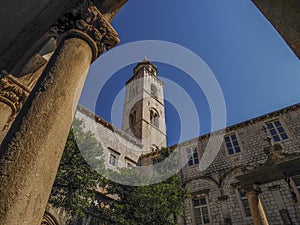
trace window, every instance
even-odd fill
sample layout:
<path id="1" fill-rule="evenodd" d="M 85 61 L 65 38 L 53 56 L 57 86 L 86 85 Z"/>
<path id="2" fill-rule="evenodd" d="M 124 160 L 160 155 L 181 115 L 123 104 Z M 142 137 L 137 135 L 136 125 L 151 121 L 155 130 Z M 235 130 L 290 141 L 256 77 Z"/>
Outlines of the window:
<path id="1" fill-rule="evenodd" d="M 156 127 L 158 128 L 159 126 L 159 116 L 158 112 L 154 109 L 151 109 L 150 112 L 150 123 Z"/>
<path id="2" fill-rule="evenodd" d="M 151 84 L 151 95 L 155 96 L 156 98 L 157 96 L 157 89 L 155 85 L 153 84 Z"/>
<path id="3" fill-rule="evenodd" d="M 266 124 L 269 131 L 273 138 L 274 142 L 279 142 L 288 139 L 288 136 L 283 127 L 280 121 L 278 120 L 274 121 L 273 121 Z"/>
<path id="4" fill-rule="evenodd" d="M 135 125 L 136 121 L 136 110 L 132 110 L 129 116 L 129 126 L 132 127 Z"/>
<path id="5" fill-rule="evenodd" d="M 224 137 L 225 142 L 227 150 L 228 150 L 229 155 L 233 155 L 233 154 L 241 152 L 241 151 L 237 138 L 238 137 L 234 134 L 230 135 L 228 135 Z"/>
<path id="6" fill-rule="evenodd" d="M 198 152 L 196 147 L 192 147 L 194 148 L 188 148 L 187 151 L 188 165 L 191 166 L 197 164 L 199 164 Z"/>
<path id="7" fill-rule="evenodd" d="M 159 149 L 157 145 L 152 144 L 151 147 L 151 151 L 154 152 L 158 151 Z"/>
<path id="8" fill-rule="evenodd" d="M 241 202 L 244 209 L 245 215 L 246 217 L 250 217 L 251 215 L 250 207 L 249 204 L 248 200 L 246 196 L 246 193 L 242 191 L 239 191 L 240 197 Z"/>
<path id="9" fill-rule="evenodd" d="M 133 169 L 134 166 L 132 164 L 128 163 L 127 164 L 127 168 L 129 169 Z"/>
<path id="10" fill-rule="evenodd" d="M 113 166 L 116 166 L 117 161 L 117 157 L 115 155 L 111 154 L 110 153 L 109 160 L 109 164 Z"/>
<path id="11" fill-rule="evenodd" d="M 209 212 L 207 202 L 207 200 L 205 196 L 204 196 L 194 199 L 193 200 L 194 215 L 195 223 L 196 225 L 200 225 L 209 224 Z"/>

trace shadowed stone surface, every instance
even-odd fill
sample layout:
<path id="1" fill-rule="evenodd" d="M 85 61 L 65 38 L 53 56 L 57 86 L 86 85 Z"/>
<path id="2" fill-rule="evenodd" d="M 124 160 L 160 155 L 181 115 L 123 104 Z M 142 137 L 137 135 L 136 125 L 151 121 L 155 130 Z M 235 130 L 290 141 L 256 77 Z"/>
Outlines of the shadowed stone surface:
<path id="1" fill-rule="evenodd" d="M 0 225 L 13 225 L 26 224 L 30 225 L 39 224 L 42 218 L 55 176 L 66 140 L 80 92 L 92 58 L 92 52 L 90 47 L 85 41 L 75 38 L 73 38 L 65 41 L 50 62 L 50 66 L 46 69 L 46 76 L 45 81 L 42 86 L 36 94 L 32 104 L 24 119 L 20 129 L 7 150 L 6 160 L 8 159 L 11 163 L 6 163 L 4 168 L 2 168 L 1 186 Z"/>
<path id="2" fill-rule="evenodd" d="M 265 0 L 252 0 L 259 9 L 264 15 L 268 19 L 294 52 L 300 60 L 300 0 L 273 0 L 269 1 Z"/>

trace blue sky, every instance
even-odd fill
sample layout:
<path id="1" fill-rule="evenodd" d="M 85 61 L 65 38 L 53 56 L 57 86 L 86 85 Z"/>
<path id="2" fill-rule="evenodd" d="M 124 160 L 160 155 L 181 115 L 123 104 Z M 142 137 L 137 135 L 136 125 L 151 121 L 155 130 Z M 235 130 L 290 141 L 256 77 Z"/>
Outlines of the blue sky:
<path id="1" fill-rule="evenodd" d="M 129 0 L 112 22 L 113 27 L 118 31 L 121 41 L 120 45 L 145 40 L 159 40 L 175 43 L 189 49 L 201 58 L 211 70 L 219 84 L 225 100 L 227 121 L 227 126 L 300 102 L 300 75 L 300 62 L 275 30 L 254 5 L 250 0 L 190 0 L 185 2 L 177 0 L 154 0 L 150 1 L 140 0 Z M 167 132 L 169 145 L 204 134 L 211 131 L 211 110 L 203 89 L 186 73 L 176 67 L 153 61 L 158 67 L 160 78 L 165 80 Z M 135 63 L 120 69 L 107 80 L 103 79 L 107 67 L 118 67 L 118 59 L 104 63 L 111 53 L 107 52 L 92 64 L 83 92 L 80 103 L 87 107 L 115 125 L 119 126 L 122 116 L 123 98 L 125 82 L 132 76 L 132 70 Z M 192 101 L 198 118 L 191 116 L 193 110 L 186 110 L 180 113 L 178 107 L 186 102 L 184 98 L 173 98 L 179 93 L 169 81 L 174 82 L 184 90 Z M 131 56 L 132 51 L 120 52 L 120 57 L 126 58 Z M 97 92 L 97 102 L 91 99 L 92 92 Z M 141 50 L 138 54 L 141 61 L 145 55 Z M 187 64 L 189 59 L 184 59 Z M 183 130 L 183 134 L 179 132 Z"/>

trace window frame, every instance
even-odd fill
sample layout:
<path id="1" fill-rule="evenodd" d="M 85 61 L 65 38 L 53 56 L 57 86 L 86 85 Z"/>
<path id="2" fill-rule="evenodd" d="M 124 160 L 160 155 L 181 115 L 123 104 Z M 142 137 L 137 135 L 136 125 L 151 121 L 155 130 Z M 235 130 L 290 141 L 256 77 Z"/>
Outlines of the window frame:
<path id="1" fill-rule="evenodd" d="M 200 161 L 199 156 L 198 147 L 196 146 L 190 146 L 185 148 L 187 160 L 187 165 L 189 166 L 198 165 Z M 195 157 L 195 152 L 197 155 L 197 157 Z M 189 152 L 190 150 L 190 154 Z"/>
<path id="2" fill-rule="evenodd" d="M 160 116 L 157 110 L 153 108 L 151 108 L 150 111 L 150 124 L 155 127 L 159 129 L 159 122 Z"/>
<path id="3" fill-rule="evenodd" d="M 135 125 L 137 121 L 136 116 L 136 109 L 134 109 L 130 111 L 129 118 L 129 127 L 131 128 Z"/>
<path id="4" fill-rule="evenodd" d="M 240 154 L 242 151 L 241 142 L 237 133 L 238 132 L 231 132 L 233 133 L 229 133 L 225 135 L 224 136 L 223 141 L 226 151 L 227 149 L 226 153 L 227 155 L 232 156 Z M 226 138 L 229 138 L 230 144 L 226 139 Z M 234 144 L 234 141 L 238 142 L 237 143 L 237 145 Z M 229 149 L 228 145 L 229 143 L 231 147 Z M 234 136 L 235 136 L 235 140 L 231 137 Z M 230 150 L 234 151 L 232 152 L 234 153 L 230 153 Z M 236 148 L 239 148 L 239 150 L 238 152 Z"/>
<path id="5" fill-rule="evenodd" d="M 243 208 L 244 216 L 247 217 L 252 217 L 251 211 L 250 209 L 250 205 L 245 192 L 238 190 L 238 193 L 240 198 L 241 204 Z"/>
<path id="6" fill-rule="evenodd" d="M 290 136 L 290 135 L 287 128 L 285 124 L 280 118 L 278 118 L 265 122 L 265 126 L 268 133 L 271 136 L 274 143 L 278 143 L 283 142 L 289 140 Z M 274 134 L 273 135 L 271 130 L 275 130 L 276 133 Z M 278 126 L 274 123 L 279 122 L 280 124 L 280 126 Z M 271 128 L 267 125 L 270 124 L 272 124 L 273 128 Z M 281 132 L 277 129 L 279 129 L 282 128 L 283 130 L 283 132 Z M 275 140 L 275 136 L 276 136 L 280 139 L 279 140 Z M 286 138 L 283 138 L 282 135 L 286 135 Z"/>
<path id="7" fill-rule="evenodd" d="M 118 158 L 115 154 L 111 153 L 109 153 L 109 156 L 108 163 L 110 166 L 117 167 L 117 158 Z M 111 164 L 111 159 L 114 158 L 114 164 Z"/>
<path id="8" fill-rule="evenodd" d="M 197 195 L 191 198 L 191 202 L 193 217 L 193 224 L 198 225 L 207 225 L 211 224 L 211 217 L 209 204 L 208 195 L 206 194 L 199 194 L 201 195 Z M 200 209 L 200 217 L 201 221 L 200 224 L 196 222 L 198 217 L 196 211 L 198 209 Z M 203 209 L 206 208 L 207 212 L 207 216 L 208 222 L 204 221 L 204 216 Z M 201 200 L 199 199 L 205 199 L 205 204 L 201 205 Z M 199 205 L 195 206 L 194 202 L 197 200 L 199 200 Z"/>
<path id="9" fill-rule="evenodd" d="M 126 156 L 125 157 L 126 168 L 130 169 L 134 169 L 132 168 L 136 167 L 136 162 L 133 162 L 135 161 L 131 159 Z"/>
<path id="10" fill-rule="evenodd" d="M 115 150 L 110 147 L 108 147 L 108 158 L 107 165 L 111 166 L 112 167 L 117 168 L 119 163 L 118 160 L 119 162 L 119 158 L 121 154 L 120 152 L 119 154 L 119 152 Z M 113 165 L 109 162 L 111 162 L 111 156 L 115 157 L 115 165 Z"/>

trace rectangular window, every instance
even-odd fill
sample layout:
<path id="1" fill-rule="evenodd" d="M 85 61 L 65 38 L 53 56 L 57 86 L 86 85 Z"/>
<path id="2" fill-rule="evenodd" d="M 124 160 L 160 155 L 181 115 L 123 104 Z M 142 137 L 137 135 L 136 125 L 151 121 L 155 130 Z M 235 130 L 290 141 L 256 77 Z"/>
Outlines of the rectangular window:
<path id="1" fill-rule="evenodd" d="M 195 223 L 196 225 L 200 225 L 209 224 L 209 211 L 207 203 L 207 200 L 205 196 L 204 196 L 197 198 L 193 199 L 193 203 L 194 213 Z"/>
<path id="2" fill-rule="evenodd" d="M 127 168 L 129 169 L 133 169 L 134 166 L 132 164 L 128 163 L 127 164 Z"/>
<path id="3" fill-rule="evenodd" d="M 190 166 L 194 165 L 199 164 L 198 152 L 196 147 L 194 147 L 186 149 L 187 152 L 188 164 Z"/>
<path id="4" fill-rule="evenodd" d="M 246 217 L 250 217 L 251 215 L 250 207 L 249 204 L 248 200 L 246 196 L 246 193 L 241 191 L 239 192 L 240 194 L 240 198 L 244 209 L 245 215 Z"/>
<path id="5" fill-rule="evenodd" d="M 279 142 L 288 139 L 288 136 L 283 127 L 280 121 L 278 120 L 274 121 L 273 121 L 266 124 L 269 131 L 274 141 L 275 142 Z"/>
<path id="6" fill-rule="evenodd" d="M 116 166 L 117 158 L 115 155 L 111 154 L 110 153 L 109 160 L 109 164 L 113 166 Z"/>
<path id="7" fill-rule="evenodd" d="M 230 134 L 232 135 L 228 135 L 224 137 L 225 142 L 227 150 L 228 150 L 229 155 L 231 155 L 241 152 L 241 151 L 237 138 L 238 137 L 234 134 Z"/>

